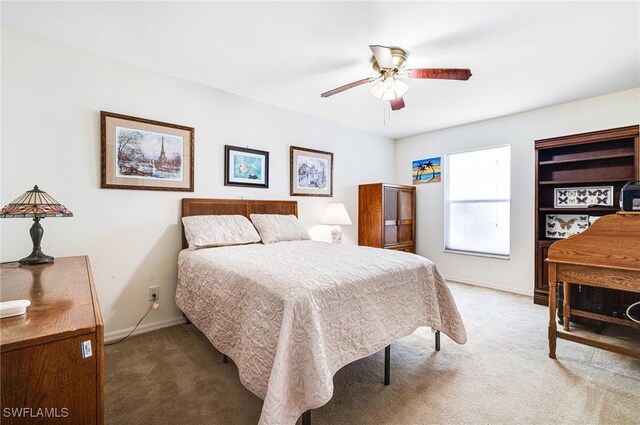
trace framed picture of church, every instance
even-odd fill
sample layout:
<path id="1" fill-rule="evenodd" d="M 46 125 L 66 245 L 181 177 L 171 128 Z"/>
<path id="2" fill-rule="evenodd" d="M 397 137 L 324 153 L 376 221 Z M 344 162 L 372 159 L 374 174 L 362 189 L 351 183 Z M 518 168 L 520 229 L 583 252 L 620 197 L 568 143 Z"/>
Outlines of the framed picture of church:
<path id="1" fill-rule="evenodd" d="M 179 191 L 194 191 L 194 128 L 130 116 L 101 111 L 101 188 Z"/>

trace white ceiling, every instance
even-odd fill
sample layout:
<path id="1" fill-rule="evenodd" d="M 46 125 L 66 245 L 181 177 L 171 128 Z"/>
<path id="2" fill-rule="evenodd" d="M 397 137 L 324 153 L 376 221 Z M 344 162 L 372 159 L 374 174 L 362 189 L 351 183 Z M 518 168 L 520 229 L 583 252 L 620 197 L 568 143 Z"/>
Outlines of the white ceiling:
<path id="1" fill-rule="evenodd" d="M 36 2 L 2 3 L 2 25 L 33 33 L 86 50 L 364 131 L 395 138 L 633 88 L 640 86 L 640 5 L 639 1 L 615 2 L 360 2 L 100 2 Z M 392 114 L 385 124 L 383 102 L 369 94 L 369 86 L 362 86 L 322 100 L 319 93 L 373 75 L 368 44 L 395 45 L 409 50 L 408 68 L 435 67 L 471 68 L 473 75 L 469 81 L 410 80 L 405 109 Z"/>

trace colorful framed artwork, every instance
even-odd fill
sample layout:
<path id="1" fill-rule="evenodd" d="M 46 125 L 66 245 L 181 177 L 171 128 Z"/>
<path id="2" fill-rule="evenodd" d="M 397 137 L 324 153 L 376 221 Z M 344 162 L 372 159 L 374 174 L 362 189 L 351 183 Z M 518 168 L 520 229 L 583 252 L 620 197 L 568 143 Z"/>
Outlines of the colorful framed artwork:
<path id="1" fill-rule="evenodd" d="M 290 148 L 290 196 L 308 196 L 329 197 L 333 197 L 333 153 L 292 146 Z"/>
<path id="2" fill-rule="evenodd" d="M 194 191 L 194 128 L 124 115 L 101 111 L 101 188 L 178 191 Z"/>
<path id="3" fill-rule="evenodd" d="M 420 160 L 412 161 L 412 170 L 413 184 L 415 185 L 420 184 L 441 182 L 441 157 L 434 157 Z"/>
<path id="4" fill-rule="evenodd" d="M 225 145 L 225 179 L 224 184 L 227 186 L 236 186 L 265 188 L 269 188 L 269 152 L 233 146 Z"/>
<path id="5" fill-rule="evenodd" d="M 592 187 L 576 187 L 554 188 L 554 208 L 586 208 L 592 206 L 613 206 L 614 190 L 613 186 L 596 186 Z"/>

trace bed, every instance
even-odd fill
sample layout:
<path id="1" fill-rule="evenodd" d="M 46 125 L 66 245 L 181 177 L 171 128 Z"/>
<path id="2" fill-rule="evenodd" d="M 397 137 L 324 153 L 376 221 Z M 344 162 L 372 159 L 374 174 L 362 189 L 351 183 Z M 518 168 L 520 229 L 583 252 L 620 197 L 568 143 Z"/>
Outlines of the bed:
<path id="1" fill-rule="evenodd" d="M 264 400 L 259 425 L 293 425 L 302 414 L 327 403 L 333 394 L 333 375 L 344 365 L 377 352 L 421 326 L 429 326 L 461 344 L 466 343 L 466 331 L 448 287 L 433 263 L 417 255 L 396 251 L 302 240 L 267 244 L 262 243 L 192 250 L 183 249 L 179 255 L 176 303 L 185 315 L 209 340 L 218 350 L 235 361 L 243 385 Z M 297 214 L 297 202 L 196 199 L 183 199 L 182 216 L 204 215 Z"/>

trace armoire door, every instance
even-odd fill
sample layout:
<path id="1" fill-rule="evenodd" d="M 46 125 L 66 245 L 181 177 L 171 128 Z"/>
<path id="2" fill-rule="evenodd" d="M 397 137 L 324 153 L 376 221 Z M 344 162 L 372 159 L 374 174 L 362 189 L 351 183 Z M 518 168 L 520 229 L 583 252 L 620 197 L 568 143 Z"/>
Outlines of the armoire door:
<path id="1" fill-rule="evenodd" d="M 414 216 L 414 191 L 404 190 L 401 189 L 397 191 L 398 201 L 398 244 L 414 244 Z"/>
<path id="2" fill-rule="evenodd" d="M 399 244 L 399 233 L 398 229 L 399 211 L 399 202 L 398 189 L 393 187 L 384 187 L 384 201 L 384 246 L 391 246 Z"/>

